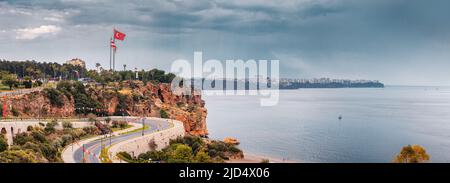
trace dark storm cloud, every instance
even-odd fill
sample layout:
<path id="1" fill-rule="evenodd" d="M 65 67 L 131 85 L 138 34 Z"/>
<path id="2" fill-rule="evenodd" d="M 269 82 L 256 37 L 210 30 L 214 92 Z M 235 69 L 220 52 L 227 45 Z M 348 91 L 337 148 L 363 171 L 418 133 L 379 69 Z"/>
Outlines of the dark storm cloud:
<path id="1" fill-rule="evenodd" d="M 63 56 L 33 47 L 33 43 L 41 42 L 42 49 L 71 42 L 70 49 L 75 50 L 72 55 L 83 54 L 89 59 L 104 60 L 101 44 L 93 41 L 109 38 L 103 35 L 113 27 L 124 29 L 129 35 L 123 55 L 128 59 L 136 59 L 136 66 L 148 62 L 145 58 L 153 58 L 151 64 L 167 68 L 171 59 L 176 59 L 174 55 L 191 58 L 194 50 L 204 51 L 207 57 L 222 59 L 241 57 L 246 58 L 280 59 L 282 76 L 299 77 L 318 77 L 322 76 L 377 79 L 383 80 L 389 83 L 441 83 L 450 84 L 445 78 L 450 78 L 450 74 L 444 68 L 450 68 L 448 49 L 450 38 L 450 13 L 447 9 L 450 5 L 450 1 L 440 0 L 427 1 L 415 0 L 316 0 L 265 1 L 257 0 L 185 0 L 155 0 L 147 1 L 139 0 L 121 1 L 91 0 L 64 0 L 30 1 L 21 0 L 17 1 L 0 1 L 0 8 L 6 16 L 1 16 L 0 41 L 11 41 L 18 47 L 28 48 L 39 53 L 30 52 L 29 58 L 39 54 L 42 59 L 66 58 Z M 21 49 L 4 47 L 0 54 L 13 58 L 27 58 L 14 56 Z M 75 45 L 91 42 L 89 51 Z M 16 38 L 28 38 L 28 41 L 17 41 Z M 433 68 L 424 72 L 423 67 Z M 133 50 L 141 55 L 131 54 Z M 75 39 L 71 35 L 81 35 Z"/>

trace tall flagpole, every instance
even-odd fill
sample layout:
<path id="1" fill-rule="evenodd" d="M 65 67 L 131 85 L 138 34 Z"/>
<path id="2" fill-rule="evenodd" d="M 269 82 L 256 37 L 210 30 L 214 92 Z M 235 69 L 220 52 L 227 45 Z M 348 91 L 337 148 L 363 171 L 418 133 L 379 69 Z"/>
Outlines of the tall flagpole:
<path id="1" fill-rule="evenodd" d="M 113 51 L 113 71 L 115 71 L 115 57 L 117 46 Z M 115 44 L 115 34 L 114 36 L 115 32 L 115 28 L 114 27 L 113 34 L 113 40 Z"/>
<path id="2" fill-rule="evenodd" d="M 110 58 L 110 71 L 112 68 L 112 44 L 111 46 L 112 37 L 110 37 L 109 45 L 110 49 L 110 56 L 109 54 Z"/>
<path id="3" fill-rule="evenodd" d="M 116 44 L 116 46 L 113 50 L 113 71 L 115 71 L 115 57 L 117 46 Z M 115 38 L 113 38 L 114 44 L 115 42 Z"/>

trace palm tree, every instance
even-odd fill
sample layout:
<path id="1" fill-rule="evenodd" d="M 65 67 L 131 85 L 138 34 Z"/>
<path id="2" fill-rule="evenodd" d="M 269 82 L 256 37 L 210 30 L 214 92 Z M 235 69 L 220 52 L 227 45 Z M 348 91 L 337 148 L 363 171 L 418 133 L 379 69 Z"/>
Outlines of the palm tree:
<path id="1" fill-rule="evenodd" d="M 127 65 L 125 64 L 123 64 L 124 71 L 126 71 L 126 69 Z"/>

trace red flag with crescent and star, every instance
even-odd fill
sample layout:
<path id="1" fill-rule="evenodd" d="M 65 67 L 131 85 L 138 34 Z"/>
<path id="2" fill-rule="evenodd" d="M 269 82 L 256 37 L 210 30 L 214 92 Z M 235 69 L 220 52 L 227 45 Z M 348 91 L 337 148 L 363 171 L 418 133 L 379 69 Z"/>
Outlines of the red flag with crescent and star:
<path id="1" fill-rule="evenodd" d="M 114 38 L 122 41 L 125 39 L 126 34 L 123 33 L 115 29 L 114 30 Z"/>

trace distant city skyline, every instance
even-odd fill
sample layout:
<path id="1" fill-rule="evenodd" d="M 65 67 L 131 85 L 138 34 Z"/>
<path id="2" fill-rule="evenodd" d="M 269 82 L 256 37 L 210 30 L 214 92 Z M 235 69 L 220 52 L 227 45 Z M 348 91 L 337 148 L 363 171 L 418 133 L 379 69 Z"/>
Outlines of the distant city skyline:
<path id="1" fill-rule="evenodd" d="M 378 80 L 388 85 L 414 85 L 431 86 L 450 85 L 450 23 L 449 1 L 441 0 L 428 1 L 412 0 L 382 0 L 372 1 L 350 0 L 302 0 L 268 1 L 256 0 L 244 1 L 234 0 L 140 1 L 136 0 L 124 1 L 107 1 L 103 0 L 77 1 L 71 0 L 25 1 L 0 0 L 0 59 L 13 60 L 31 60 L 62 63 L 73 58 L 85 60 L 88 68 L 95 69 L 95 63 L 99 63 L 105 68 L 109 68 L 109 43 L 113 28 L 117 28 L 127 34 L 126 40 L 118 44 L 116 67 L 126 64 L 128 68 L 150 69 L 157 68 L 168 71 L 172 62 L 177 59 L 192 60 L 193 51 L 203 51 L 205 59 L 217 59 L 221 60 L 234 59 L 280 59 L 280 78 L 318 78 L 325 77 L 341 79 L 357 79 Z"/>

